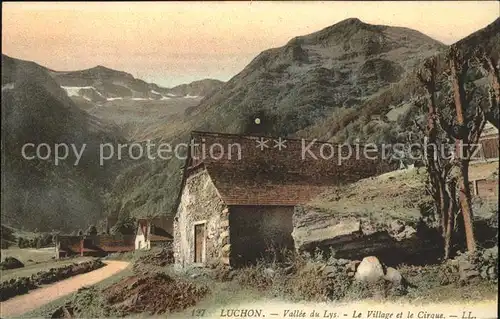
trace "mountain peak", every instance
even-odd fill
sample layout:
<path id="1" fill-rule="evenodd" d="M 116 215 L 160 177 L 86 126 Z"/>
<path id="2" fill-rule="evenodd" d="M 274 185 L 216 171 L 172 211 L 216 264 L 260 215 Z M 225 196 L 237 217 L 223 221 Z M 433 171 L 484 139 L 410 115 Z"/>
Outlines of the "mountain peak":
<path id="1" fill-rule="evenodd" d="M 341 21 L 335 24 L 335 25 L 348 24 L 365 24 L 359 18 L 351 17 L 353 18 L 348 18 Z"/>

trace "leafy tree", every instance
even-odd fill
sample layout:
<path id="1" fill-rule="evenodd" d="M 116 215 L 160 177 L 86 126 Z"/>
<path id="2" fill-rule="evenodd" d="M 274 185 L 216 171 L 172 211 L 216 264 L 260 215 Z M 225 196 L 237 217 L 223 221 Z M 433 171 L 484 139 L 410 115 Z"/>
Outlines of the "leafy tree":
<path id="1" fill-rule="evenodd" d="M 17 241 L 19 249 L 20 248 L 24 248 L 25 246 L 25 242 L 23 238 L 21 237 L 19 237 Z"/>
<path id="2" fill-rule="evenodd" d="M 117 234 L 130 235 L 135 233 L 136 226 L 136 222 L 135 218 L 128 216 L 120 216 L 120 217 L 117 222 L 111 229 L 111 233 L 113 234 Z"/>
<path id="3" fill-rule="evenodd" d="M 97 235 L 97 229 L 95 225 L 91 225 L 91 227 L 90 225 L 86 232 L 88 235 L 93 236 Z"/>

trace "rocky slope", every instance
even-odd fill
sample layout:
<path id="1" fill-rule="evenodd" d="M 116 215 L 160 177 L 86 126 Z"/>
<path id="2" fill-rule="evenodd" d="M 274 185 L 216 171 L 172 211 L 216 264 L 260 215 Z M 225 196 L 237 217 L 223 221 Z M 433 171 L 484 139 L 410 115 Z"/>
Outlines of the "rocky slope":
<path id="1" fill-rule="evenodd" d="M 413 125 L 412 121 L 417 112 L 414 102 L 420 96 L 424 94 L 422 87 L 416 76 L 418 66 L 406 74 L 399 82 L 384 86 L 375 94 L 365 99 L 358 105 L 352 108 L 335 110 L 323 119 L 298 132 L 297 135 L 305 137 L 312 136 L 337 142 L 351 142 L 357 139 L 361 141 L 384 143 L 397 141 L 400 132 L 405 132 Z M 500 52 L 500 17 L 487 26 L 462 39 L 455 44 L 466 55 L 479 48 L 498 59 Z M 470 78 L 474 80 L 476 85 L 484 90 L 488 80 L 482 77 L 482 75 L 471 72 Z M 440 52 L 437 56 L 439 62 L 437 67 L 444 68 L 444 52 Z M 498 109 L 489 118 L 494 122 L 498 122 Z M 374 116 L 380 117 L 382 120 L 373 120 Z"/>
<path id="2" fill-rule="evenodd" d="M 248 118 L 260 115 L 271 120 L 273 124 L 265 128 L 266 133 L 278 135 L 290 135 L 309 126 L 314 125 L 321 119 L 341 109 L 351 109 L 377 94 L 383 89 L 396 84 L 421 61 L 445 48 L 443 44 L 425 35 L 411 29 L 367 24 L 357 19 L 347 19 L 329 27 L 311 34 L 293 38 L 283 47 L 266 50 L 257 56 L 250 64 L 223 86 L 221 90 L 201 101 L 200 105 L 189 112 L 192 121 L 203 130 L 239 133 L 246 131 Z"/>

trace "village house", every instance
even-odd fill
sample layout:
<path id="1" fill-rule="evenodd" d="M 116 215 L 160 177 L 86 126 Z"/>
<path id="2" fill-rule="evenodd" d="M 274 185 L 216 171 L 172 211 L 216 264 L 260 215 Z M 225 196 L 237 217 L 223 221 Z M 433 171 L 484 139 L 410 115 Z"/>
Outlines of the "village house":
<path id="1" fill-rule="evenodd" d="M 490 123 L 487 122 L 479 139 L 480 148 L 478 157 L 472 161 L 469 170 L 469 178 L 473 195 L 485 199 L 498 199 L 498 191 L 499 147 L 499 130 Z"/>
<path id="2" fill-rule="evenodd" d="M 156 217 L 152 219 L 139 219 L 137 222 L 137 228 L 135 240 L 135 250 L 145 250 L 150 249 L 153 247 L 170 247 L 173 240 L 172 232 L 173 224 L 173 219 L 166 216 L 162 216 L 160 217 Z"/>
<path id="3" fill-rule="evenodd" d="M 84 256 L 103 257 L 113 253 L 133 251 L 135 247 L 134 245 L 135 235 L 111 235 L 104 234 L 100 235 L 68 236 L 57 236 L 56 239 L 55 250 L 56 258 L 59 258 L 75 256 Z"/>
<path id="4" fill-rule="evenodd" d="M 488 161 L 498 161 L 499 157 L 499 130 L 494 126 L 491 123 L 487 122 L 485 126 L 479 139 L 479 143 L 481 146 L 481 148 L 479 156 L 481 160 Z"/>
<path id="5" fill-rule="evenodd" d="M 192 144 L 197 146 L 188 149 L 188 154 L 184 167 L 181 187 L 178 197 L 176 214 L 174 220 L 174 241 L 173 245 L 176 267 L 222 263 L 235 266 L 254 262 L 258 259 L 283 249 L 293 249 L 294 245 L 292 235 L 292 216 L 295 205 L 307 202 L 325 190 L 329 186 L 352 182 L 395 169 L 398 163 L 390 163 L 375 156 L 373 152 L 368 152 L 369 156 L 348 156 L 348 149 L 333 144 L 298 140 L 283 140 L 276 138 L 197 132 L 193 132 L 191 138 Z"/>

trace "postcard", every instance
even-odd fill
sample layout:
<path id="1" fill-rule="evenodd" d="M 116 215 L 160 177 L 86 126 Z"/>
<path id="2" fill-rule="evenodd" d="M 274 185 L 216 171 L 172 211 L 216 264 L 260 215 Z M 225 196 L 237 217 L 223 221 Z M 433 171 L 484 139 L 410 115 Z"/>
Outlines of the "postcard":
<path id="1" fill-rule="evenodd" d="M 500 3 L 493 1 L 430 1 L 426 2 L 342 1 L 112 2 L 7 2 L 2 4 L 2 90 L 0 318 L 209 318 L 438 319 L 497 319 L 500 59 Z"/>

